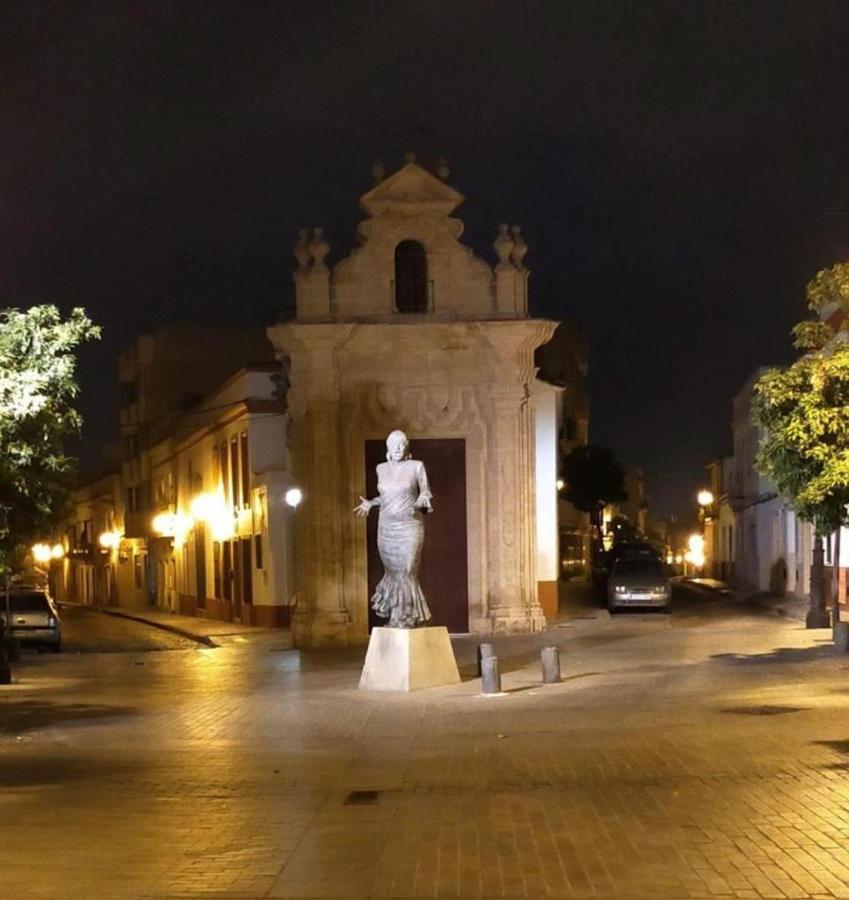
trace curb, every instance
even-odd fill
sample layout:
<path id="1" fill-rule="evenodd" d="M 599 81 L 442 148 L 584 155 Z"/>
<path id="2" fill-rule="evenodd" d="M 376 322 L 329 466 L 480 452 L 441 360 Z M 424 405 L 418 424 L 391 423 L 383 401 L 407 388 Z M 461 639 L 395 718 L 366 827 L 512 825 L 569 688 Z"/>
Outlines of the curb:
<path id="1" fill-rule="evenodd" d="M 138 615 L 117 610 L 66 601 L 62 601 L 59 605 L 70 606 L 92 610 L 106 615 L 133 621 L 171 633 L 210 648 L 218 648 L 221 646 L 208 636 L 195 634 L 179 626 L 148 619 Z"/>

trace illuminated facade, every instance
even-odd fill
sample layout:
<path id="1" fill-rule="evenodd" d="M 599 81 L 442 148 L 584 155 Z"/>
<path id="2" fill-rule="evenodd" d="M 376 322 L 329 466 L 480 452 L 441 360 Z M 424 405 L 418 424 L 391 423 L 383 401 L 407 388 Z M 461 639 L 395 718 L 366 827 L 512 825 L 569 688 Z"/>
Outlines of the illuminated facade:
<path id="1" fill-rule="evenodd" d="M 330 249 L 321 230 L 302 232 L 295 248 L 297 319 L 268 329 L 287 380 L 294 479 L 305 491 L 297 519 L 297 609 L 293 622 L 295 641 L 304 646 L 365 641 L 370 624 L 369 597 L 375 570 L 371 531 L 351 514 L 360 494 L 367 494 L 385 434 L 400 427 L 411 437 L 413 454 L 426 462 L 435 497 L 420 575 L 436 620 L 453 631 L 483 634 L 539 630 L 547 623 L 543 605 L 552 599 L 540 585 L 540 559 L 545 556 L 545 581 L 557 580 L 557 529 L 549 512 L 541 526 L 536 515 L 539 495 L 556 498 L 558 419 L 549 390 L 535 390 L 535 349 L 552 338 L 557 323 L 527 317 L 527 247 L 518 227 L 499 226 L 494 243 L 496 266 L 489 266 L 459 241 L 464 224 L 451 215 L 464 197 L 411 159 L 397 172 L 383 179 L 359 201 L 367 216 L 358 228 L 360 247 L 331 267 L 325 263 Z M 439 547 L 443 563 L 427 560 L 428 547 Z M 546 415 L 535 415 L 537 399 L 546 405 Z M 546 441 L 551 453 L 539 452 Z"/>

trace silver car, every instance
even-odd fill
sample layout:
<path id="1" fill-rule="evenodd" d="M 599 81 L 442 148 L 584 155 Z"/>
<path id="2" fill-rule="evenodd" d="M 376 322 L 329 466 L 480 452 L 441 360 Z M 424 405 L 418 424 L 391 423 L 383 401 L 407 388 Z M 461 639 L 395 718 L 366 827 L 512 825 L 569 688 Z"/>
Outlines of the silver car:
<path id="1" fill-rule="evenodd" d="M 608 609 L 613 613 L 623 608 L 638 607 L 659 608 L 666 612 L 670 611 L 671 599 L 671 582 L 667 569 L 660 560 L 649 558 L 623 558 L 615 562 L 610 574 L 608 584 Z"/>
<path id="2" fill-rule="evenodd" d="M 10 636 L 23 644 L 43 646 L 56 653 L 61 652 L 61 624 L 58 610 L 47 591 L 39 588 L 13 586 L 7 600 L 4 590 L 0 590 L 0 622 L 5 626 L 8 606 L 9 628 Z"/>

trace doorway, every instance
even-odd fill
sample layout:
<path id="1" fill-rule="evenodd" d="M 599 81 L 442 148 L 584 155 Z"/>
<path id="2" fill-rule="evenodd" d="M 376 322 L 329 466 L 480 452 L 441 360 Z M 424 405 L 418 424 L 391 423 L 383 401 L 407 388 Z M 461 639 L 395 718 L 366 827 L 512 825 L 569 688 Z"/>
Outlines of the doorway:
<path id="1" fill-rule="evenodd" d="M 432 492 L 434 512 L 425 517 L 425 537 L 419 575 L 419 579 L 433 618 L 431 624 L 445 626 L 450 633 L 468 633 L 468 577 L 466 499 L 465 439 L 422 439 L 411 441 L 412 456 L 425 464 Z M 388 621 L 377 616 L 371 608 L 370 599 L 383 573 L 377 546 L 378 509 L 367 518 L 367 545 L 369 614 L 369 630 Z M 384 440 L 369 440 L 365 443 L 366 497 L 377 497 L 376 465 L 386 460 L 386 446 Z"/>

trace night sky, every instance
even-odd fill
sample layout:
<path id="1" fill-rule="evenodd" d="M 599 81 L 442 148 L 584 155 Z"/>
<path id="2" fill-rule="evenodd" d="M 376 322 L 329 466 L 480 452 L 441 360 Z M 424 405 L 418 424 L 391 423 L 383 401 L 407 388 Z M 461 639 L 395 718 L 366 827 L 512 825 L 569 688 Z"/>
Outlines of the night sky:
<path id="1" fill-rule="evenodd" d="M 83 351 L 81 403 L 87 419 L 83 460 L 88 467 L 117 430 L 116 354 L 138 334 L 169 322 L 268 324 L 293 304 L 291 245 L 299 225 L 323 225 L 334 261 L 354 247 L 358 196 L 370 187 L 369 168 L 377 156 L 394 172 L 409 147 L 427 167 L 444 153 L 452 172 L 449 181 L 468 197 L 456 214 L 467 223 L 464 239 L 491 263 L 498 222 L 520 223 L 528 239 L 532 313 L 578 320 L 590 341 L 591 440 L 614 447 L 626 463 L 646 469 L 653 515 L 691 510 L 707 459 L 730 448 L 730 399 L 754 366 L 790 359 L 789 328 L 804 315 L 804 284 L 818 269 L 849 256 L 849 3 L 676 3 L 462 2 L 270 2 L 31 3 L 11 0 L 0 13 L 0 304 L 83 305 L 104 328 L 104 341 Z"/>

